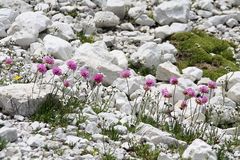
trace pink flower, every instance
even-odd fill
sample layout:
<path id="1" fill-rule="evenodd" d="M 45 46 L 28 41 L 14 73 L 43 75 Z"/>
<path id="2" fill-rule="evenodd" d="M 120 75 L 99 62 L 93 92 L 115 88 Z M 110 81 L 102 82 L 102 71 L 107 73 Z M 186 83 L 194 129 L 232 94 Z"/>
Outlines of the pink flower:
<path id="1" fill-rule="evenodd" d="M 196 98 L 196 103 L 200 105 L 202 105 L 208 102 L 208 98 L 205 96 L 201 96 Z"/>
<path id="2" fill-rule="evenodd" d="M 151 78 L 146 78 L 145 83 L 145 85 L 149 87 L 149 88 L 155 86 L 156 82 L 156 80 Z"/>
<path id="3" fill-rule="evenodd" d="M 185 96 L 191 97 L 195 97 L 196 96 L 195 92 L 192 88 L 188 88 L 184 90 L 183 93 Z"/>
<path id="4" fill-rule="evenodd" d="M 204 94 L 204 93 L 208 93 L 209 91 L 208 87 L 205 85 L 203 85 L 199 87 L 199 91 Z"/>
<path id="5" fill-rule="evenodd" d="M 216 89 L 217 87 L 217 83 L 213 81 L 209 81 L 208 83 L 208 87 L 211 89 Z"/>
<path id="6" fill-rule="evenodd" d="M 66 87 L 66 88 L 70 86 L 70 81 L 68 80 L 64 80 L 63 85 L 64 83 L 64 87 Z"/>
<path id="7" fill-rule="evenodd" d="M 131 73 L 129 69 L 126 69 L 120 72 L 120 77 L 123 78 L 129 78 L 131 75 Z"/>
<path id="8" fill-rule="evenodd" d="M 168 88 L 165 88 L 161 90 L 162 95 L 166 98 L 171 98 L 172 96 L 167 89 Z"/>
<path id="9" fill-rule="evenodd" d="M 101 73 L 98 73 L 93 76 L 93 81 L 94 81 L 98 84 L 102 82 L 104 77 L 105 76 Z"/>
<path id="10" fill-rule="evenodd" d="M 181 104 L 180 109 L 182 109 L 182 110 L 186 108 L 187 106 L 187 101 L 185 100 L 183 100 Z"/>
<path id="11" fill-rule="evenodd" d="M 47 69 L 45 64 L 38 64 L 37 67 L 38 72 L 42 73 L 43 74 L 47 72 Z"/>
<path id="12" fill-rule="evenodd" d="M 11 58 L 6 58 L 5 60 L 5 64 L 9 65 L 13 64 L 13 59 Z"/>
<path id="13" fill-rule="evenodd" d="M 44 56 L 42 60 L 44 62 L 42 63 L 50 64 L 50 65 L 54 64 L 54 58 L 50 56 Z"/>
<path id="14" fill-rule="evenodd" d="M 73 60 L 69 60 L 67 63 L 68 68 L 74 71 L 77 69 L 77 62 Z"/>
<path id="15" fill-rule="evenodd" d="M 62 75 L 62 71 L 61 68 L 57 67 L 53 67 L 55 68 L 52 68 L 52 71 L 53 75 L 57 75 L 58 76 Z"/>
<path id="16" fill-rule="evenodd" d="M 169 83 L 173 85 L 177 85 L 178 84 L 178 80 L 177 77 L 172 77 L 171 79 L 170 77 Z"/>
<path id="17" fill-rule="evenodd" d="M 89 77 L 90 72 L 89 71 L 85 66 L 84 69 L 83 67 L 80 71 L 80 75 L 85 79 L 88 79 Z"/>

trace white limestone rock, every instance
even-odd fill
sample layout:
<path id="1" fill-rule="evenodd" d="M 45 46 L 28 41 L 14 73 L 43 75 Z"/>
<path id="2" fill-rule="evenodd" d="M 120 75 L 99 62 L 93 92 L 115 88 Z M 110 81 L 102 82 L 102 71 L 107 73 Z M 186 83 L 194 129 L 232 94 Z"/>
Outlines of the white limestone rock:
<path id="1" fill-rule="evenodd" d="M 44 15 L 43 15 L 39 12 L 24 12 L 16 17 L 15 21 L 8 30 L 7 33 L 9 36 L 10 34 L 12 38 L 16 43 L 17 44 L 21 46 L 28 46 L 32 43 L 36 41 L 40 32 L 44 31 L 51 23 L 50 19 Z"/>
<path id="2" fill-rule="evenodd" d="M 238 25 L 239 24 L 237 20 L 233 18 L 229 18 L 231 19 L 227 20 L 226 24 L 230 27 L 232 28 L 233 27 Z"/>
<path id="3" fill-rule="evenodd" d="M 237 84 L 233 85 L 227 93 L 227 97 L 234 101 L 234 102 L 239 103 L 240 103 L 240 83 L 235 83 Z"/>
<path id="4" fill-rule="evenodd" d="M 181 0 L 173 0 L 169 1 L 165 1 L 156 7 L 154 9 L 153 14 L 155 21 L 162 25 L 167 25 L 172 23 L 173 22 L 180 22 L 185 23 L 188 21 L 190 8 L 190 1 L 188 0 L 185 1 Z"/>
<path id="5" fill-rule="evenodd" d="M 163 25 L 165 26 L 162 26 L 155 28 L 154 33 L 156 38 L 161 38 L 163 40 L 167 37 L 171 35 L 172 33 L 172 32 L 169 26 L 167 25 Z"/>
<path id="6" fill-rule="evenodd" d="M 26 12 L 28 11 L 32 11 L 32 6 L 27 3 L 23 0 L 1 0 L 0 2 L 0 6 L 4 8 L 10 8 L 20 13 Z"/>
<path id="7" fill-rule="evenodd" d="M 122 71 L 122 68 L 115 64 L 120 64 L 123 62 L 120 62 L 118 58 L 117 58 L 111 54 L 110 55 L 106 45 L 103 41 L 98 41 L 92 44 L 86 43 L 81 46 L 77 49 L 74 57 L 72 58 L 78 61 L 81 66 L 86 65 L 91 69 L 93 73 L 96 72 L 101 72 L 105 75 L 104 82 L 106 84 L 112 84 L 114 80 L 118 78 L 119 76 L 119 72 Z"/>
<path id="8" fill-rule="evenodd" d="M 135 23 L 136 23 L 142 26 L 151 26 L 155 25 L 155 21 L 149 17 L 145 14 L 142 14 L 142 15 L 138 17 L 135 21 Z"/>
<path id="9" fill-rule="evenodd" d="M 180 77 L 181 75 L 179 70 L 176 66 L 171 63 L 172 62 L 166 61 L 168 62 L 165 62 L 161 64 L 159 64 L 159 66 L 157 68 L 156 75 L 156 79 L 162 81 L 168 81 L 171 77 L 175 76 L 176 77 Z"/>
<path id="10" fill-rule="evenodd" d="M 138 6 L 130 8 L 128 12 L 128 16 L 134 19 L 136 19 L 141 16 L 141 15 L 145 13 L 146 9 L 144 6 Z"/>
<path id="11" fill-rule="evenodd" d="M 29 137 L 28 141 L 27 139 L 27 144 L 30 146 L 36 148 L 45 146 L 44 145 L 44 141 L 47 139 L 45 137 L 39 134 L 36 134 L 36 135 Z"/>
<path id="12" fill-rule="evenodd" d="M 162 143 L 168 145 L 172 145 L 177 146 L 182 145 L 182 146 L 186 145 L 186 142 L 183 142 L 176 139 L 171 136 L 171 134 L 162 131 L 148 124 L 141 123 L 137 126 L 137 130 L 136 134 L 141 136 L 145 136 L 150 139 L 150 142 L 154 143 L 156 145 L 160 143 Z"/>
<path id="13" fill-rule="evenodd" d="M 68 23 L 57 22 L 53 22 L 53 23 L 49 28 L 49 29 L 53 34 L 54 35 L 63 39 L 67 41 L 74 39 L 76 37 L 71 26 L 72 25 L 66 24 Z"/>
<path id="14" fill-rule="evenodd" d="M 96 13 L 94 19 L 94 20 L 96 27 L 100 28 L 109 27 L 113 27 L 117 26 L 120 22 L 119 16 L 118 18 L 113 12 L 107 11 L 100 11 Z"/>
<path id="15" fill-rule="evenodd" d="M 229 106 L 233 108 L 237 107 L 236 106 L 236 103 L 234 101 L 227 97 L 223 98 L 222 96 L 215 96 L 210 99 L 210 104 L 214 105 L 218 105 Z"/>
<path id="16" fill-rule="evenodd" d="M 58 37 L 50 35 L 46 35 L 43 40 L 44 44 L 44 47 L 47 52 L 56 58 L 63 60 L 67 60 L 71 58 L 73 55 L 74 51 L 70 43 Z"/>
<path id="17" fill-rule="evenodd" d="M 17 16 L 17 12 L 9 8 L 1 8 L 0 11 L 0 37 L 5 37 L 7 36 L 7 32 L 6 31 L 11 25 L 14 21 Z"/>
<path id="18" fill-rule="evenodd" d="M 144 78 L 140 76 L 138 76 L 134 77 L 136 76 L 128 78 L 128 85 L 127 87 L 126 79 L 122 78 L 119 78 L 114 81 L 112 85 L 117 87 L 120 91 L 122 91 L 127 94 L 131 95 L 133 93 L 137 90 L 141 88 L 141 87 L 144 83 Z"/>
<path id="19" fill-rule="evenodd" d="M 116 15 L 121 19 L 123 19 L 125 15 L 126 12 L 125 7 L 125 1 L 123 0 L 107 0 L 107 2 L 105 6 L 103 6 L 103 10 L 107 11 L 111 11 L 112 12 Z"/>
<path id="20" fill-rule="evenodd" d="M 156 44 L 158 43 L 152 42 L 146 42 L 146 43 L 139 47 L 137 52 L 133 53 L 130 58 L 133 62 L 141 62 L 144 66 L 149 68 L 156 67 L 163 61 L 161 61 L 162 57 L 162 53 L 161 48 Z"/>
<path id="21" fill-rule="evenodd" d="M 2 110 L 2 112 L 7 114 L 14 115 L 19 114 L 23 116 L 29 116 L 35 113 L 35 112 L 38 108 L 39 104 L 44 100 L 49 93 L 51 93 L 50 89 L 50 86 L 42 86 L 40 94 L 38 94 L 39 92 L 39 88 L 36 84 L 32 92 L 33 84 L 34 83 L 29 83 L 27 84 L 14 84 L 6 86 L 1 86 L 0 89 L 0 107 Z"/>
<path id="22" fill-rule="evenodd" d="M 187 148 L 184 152 L 182 156 L 183 159 L 190 159 L 195 160 L 204 159 L 213 160 L 217 160 L 217 157 L 215 152 L 210 145 L 209 145 L 205 142 L 199 139 L 195 139 Z"/>
<path id="23" fill-rule="evenodd" d="M 35 11 L 41 11 L 45 12 L 45 13 L 49 11 L 50 7 L 49 4 L 45 3 L 38 3 L 34 8 Z"/>
<path id="24" fill-rule="evenodd" d="M 195 7 L 200 8 L 204 10 L 211 11 L 215 8 L 213 2 L 213 0 L 197 0 L 194 4 Z"/>
<path id="25" fill-rule="evenodd" d="M 0 136 L 1 138 L 6 140 L 10 142 L 13 142 L 17 140 L 17 129 L 15 128 L 2 127 L 1 129 L 0 127 Z"/>
<path id="26" fill-rule="evenodd" d="M 191 79 L 192 81 L 199 80 L 202 78 L 203 72 L 202 70 L 196 67 L 188 67 L 182 70 L 183 74 L 184 77 L 187 78 Z"/>
<path id="27" fill-rule="evenodd" d="M 237 72 L 230 72 L 218 78 L 216 82 L 219 84 L 225 84 L 226 86 L 226 80 L 228 81 L 227 84 L 226 88 L 229 90 L 231 87 L 238 83 L 240 83 L 240 71 L 235 71 Z"/>
<path id="28" fill-rule="evenodd" d="M 114 61 L 112 61 L 112 63 L 121 67 L 122 68 L 127 68 L 128 66 L 128 60 L 125 54 L 123 54 L 125 53 L 119 50 L 111 50 L 113 51 L 109 52 L 110 56 L 112 56 Z"/>

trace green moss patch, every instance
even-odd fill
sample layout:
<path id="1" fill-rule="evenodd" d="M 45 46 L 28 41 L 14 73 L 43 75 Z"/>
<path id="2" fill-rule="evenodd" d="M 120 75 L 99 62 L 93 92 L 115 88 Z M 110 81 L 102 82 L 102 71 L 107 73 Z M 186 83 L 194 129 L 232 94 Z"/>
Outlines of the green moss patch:
<path id="1" fill-rule="evenodd" d="M 233 58 L 233 53 L 232 49 L 236 47 L 233 43 L 223 40 L 218 39 L 202 31 L 196 30 L 191 31 L 193 32 L 180 32 L 173 35 L 170 38 L 171 43 L 178 49 L 179 53 L 177 57 L 177 66 L 181 69 L 185 68 L 189 66 L 196 66 L 203 69 L 204 75 L 205 76 L 215 80 L 219 77 L 228 72 L 229 71 L 225 69 L 226 67 L 233 71 L 239 70 L 239 68 L 236 64 Z"/>

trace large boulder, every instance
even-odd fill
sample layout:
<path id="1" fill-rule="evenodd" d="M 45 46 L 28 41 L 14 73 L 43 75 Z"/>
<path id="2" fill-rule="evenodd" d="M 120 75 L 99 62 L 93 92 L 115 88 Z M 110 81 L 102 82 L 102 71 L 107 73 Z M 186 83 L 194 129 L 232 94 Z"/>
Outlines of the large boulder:
<path id="1" fill-rule="evenodd" d="M 186 23 L 188 20 L 190 8 L 190 1 L 188 0 L 173 0 L 169 1 L 165 1 L 156 7 L 154 9 L 153 14 L 155 21 L 162 25 L 167 25 L 172 23 L 173 22 L 179 22 Z"/>
<path id="2" fill-rule="evenodd" d="M 119 17 L 116 16 L 113 12 L 107 11 L 100 11 L 96 13 L 94 19 L 94 20 L 96 27 L 100 28 L 109 27 L 114 27 L 120 23 L 120 21 Z"/>
<path id="3" fill-rule="evenodd" d="M 29 116 L 35 113 L 39 106 L 39 104 L 43 102 L 47 96 L 47 95 L 51 93 L 50 88 L 52 87 L 48 86 L 43 86 L 40 88 L 32 83 L 28 83 L 30 84 L 14 84 L 0 87 L 0 109 L 1 107 L 3 113 L 12 115 L 16 115 Z"/>
<path id="4" fill-rule="evenodd" d="M 209 145 L 205 142 L 199 139 L 195 139 L 187 148 L 184 152 L 182 156 L 183 159 L 200 160 L 200 159 L 204 160 L 203 159 L 213 160 L 217 160 L 217 157 L 215 152 L 210 145 Z"/>
<path id="5" fill-rule="evenodd" d="M 122 71 L 122 68 L 115 64 L 119 64 L 117 58 L 111 54 L 109 52 L 106 45 L 103 41 L 98 41 L 92 44 L 86 43 L 81 46 L 77 49 L 74 57 L 72 58 L 76 60 L 77 60 L 80 65 L 85 65 L 89 67 L 92 71 L 93 72 L 101 72 L 105 75 L 104 82 L 106 84 L 110 84 L 119 77 L 119 72 Z"/>
<path id="6" fill-rule="evenodd" d="M 0 37 L 4 37 L 7 36 L 6 30 L 9 28 L 14 21 L 17 16 L 17 12 L 11 9 L 7 8 L 1 8 L 0 11 Z"/>
<path id="7" fill-rule="evenodd" d="M 56 58 L 63 60 L 67 60 L 71 58 L 73 55 L 73 48 L 72 48 L 70 43 L 58 37 L 57 37 L 50 35 L 46 35 L 43 40 L 44 44 L 44 47 L 47 52 Z"/>
<path id="8" fill-rule="evenodd" d="M 50 19 L 44 15 L 43 15 L 39 12 L 24 12 L 16 17 L 15 21 L 11 26 L 7 32 L 9 36 L 10 35 L 11 35 L 13 40 L 19 45 L 22 46 L 28 46 L 32 43 L 36 41 L 40 32 L 44 31 L 51 23 Z"/>

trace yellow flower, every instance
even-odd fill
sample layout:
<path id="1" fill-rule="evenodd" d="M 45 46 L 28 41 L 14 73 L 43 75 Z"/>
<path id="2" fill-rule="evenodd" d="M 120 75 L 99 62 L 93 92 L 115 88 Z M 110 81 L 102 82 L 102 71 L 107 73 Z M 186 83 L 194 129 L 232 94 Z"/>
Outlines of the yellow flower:
<path id="1" fill-rule="evenodd" d="M 16 81 L 21 79 L 22 77 L 18 75 L 17 75 L 12 79 L 16 80 Z"/>

